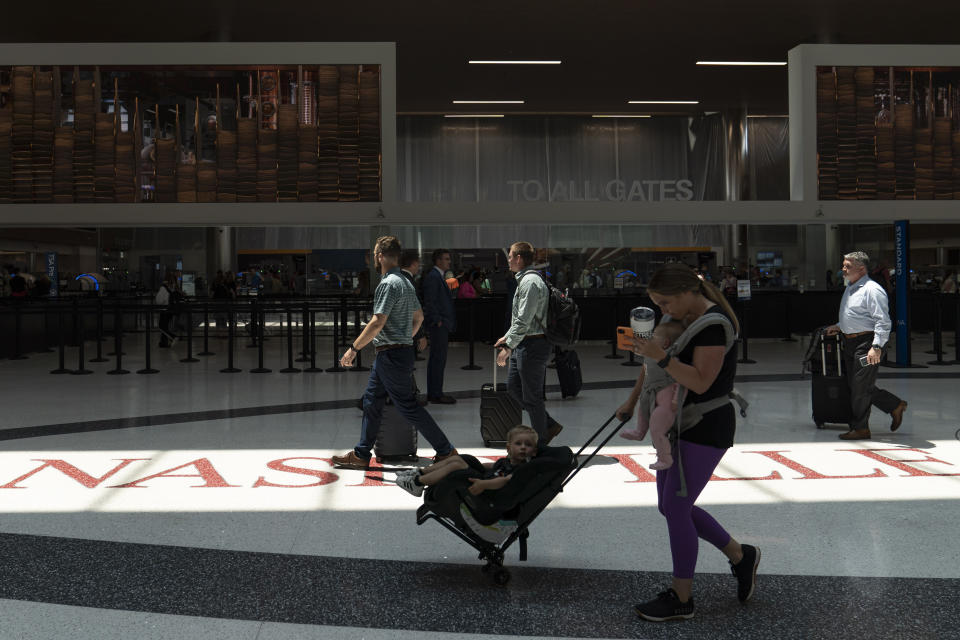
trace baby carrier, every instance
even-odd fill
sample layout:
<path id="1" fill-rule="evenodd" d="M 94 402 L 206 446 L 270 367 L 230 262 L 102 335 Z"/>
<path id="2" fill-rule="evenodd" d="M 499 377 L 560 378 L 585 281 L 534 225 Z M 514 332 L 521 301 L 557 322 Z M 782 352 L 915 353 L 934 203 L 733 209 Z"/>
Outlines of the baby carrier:
<path id="1" fill-rule="evenodd" d="M 680 488 L 676 494 L 680 497 L 687 497 L 687 491 L 681 456 L 677 442 L 679 435 L 698 424 L 706 413 L 721 408 L 731 401 L 737 402 L 741 416 L 745 417 L 749 404 L 735 388 L 724 396 L 700 402 L 684 405 L 687 389 L 681 385 L 676 420 L 670 434 L 675 462 L 678 466 L 680 481 Z M 725 335 L 725 355 L 736 344 L 737 334 L 731 321 L 722 313 L 705 313 L 691 323 L 684 331 L 665 351 L 669 356 L 676 357 L 700 331 L 710 326 L 719 325 L 723 328 Z M 662 322 L 670 320 L 670 316 L 665 315 Z"/>
<path id="2" fill-rule="evenodd" d="M 479 552 L 479 559 L 487 562 L 482 571 L 492 574 L 494 583 L 503 587 L 510 581 L 510 572 L 503 565 L 505 551 L 515 542 L 519 541 L 519 560 L 526 561 L 529 526 L 580 470 L 588 464 L 627 421 L 620 422 L 584 460 L 579 458 L 616 418 L 612 415 L 575 454 L 567 447 L 540 447 L 536 457 L 515 469 L 506 485 L 497 491 L 486 491 L 476 497 L 468 492 L 470 477 L 476 477 L 476 472 L 468 469 L 455 471 L 438 484 L 427 488 L 423 505 L 417 510 L 417 524 L 421 525 L 430 519 L 435 520 Z"/>

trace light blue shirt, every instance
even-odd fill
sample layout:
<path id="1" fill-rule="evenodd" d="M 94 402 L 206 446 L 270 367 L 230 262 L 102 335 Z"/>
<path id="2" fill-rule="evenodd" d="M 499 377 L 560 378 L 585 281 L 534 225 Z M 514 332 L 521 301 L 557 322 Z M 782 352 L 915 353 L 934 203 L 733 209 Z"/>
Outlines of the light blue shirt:
<path id="1" fill-rule="evenodd" d="M 842 333 L 847 334 L 871 331 L 875 333 L 873 344 L 882 347 L 887 343 L 891 328 L 888 310 L 888 298 L 884 289 L 877 283 L 865 275 L 845 289 L 841 300 L 838 324 Z"/>
<path id="2" fill-rule="evenodd" d="M 518 285 L 512 304 L 511 325 L 505 337 L 505 344 L 513 351 L 527 335 L 545 334 L 550 291 L 543 278 L 534 269 L 526 269 L 516 274 Z"/>
<path id="3" fill-rule="evenodd" d="M 412 284 L 401 272 L 398 267 L 389 271 L 377 286 L 374 296 L 373 314 L 378 315 L 382 314 L 387 316 L 384 326 L 374 339 L 373 343 L 375 347 L 397 344 L 412 345 L 413 341 L 412 322 L 414 313 L 421 309 L 415 290 Z"/>

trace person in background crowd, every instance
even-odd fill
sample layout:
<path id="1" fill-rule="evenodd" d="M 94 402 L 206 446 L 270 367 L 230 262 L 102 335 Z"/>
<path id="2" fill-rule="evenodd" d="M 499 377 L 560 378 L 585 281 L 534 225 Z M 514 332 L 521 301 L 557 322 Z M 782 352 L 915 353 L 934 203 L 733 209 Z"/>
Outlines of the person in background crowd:
<path id="1" fill-rule="evenodd" d="M 477 292 L 469 278 L 464 274 L 462 277 L 462 282 L 458 290 L 457 295 L 458 298 L 467 299 L 472 299 L 477 297 Z"/>
<path id="2" fill-rule="evenodd" d="M 164 307 L 159 313 L 158 325 L 161 335 L 159 348 L 170 348 L 176 344 L 177 338 L 175 334 L 176 314 L 174 307 L 176 296 L 176 277 L 173 271 L 167 271 L 154 300 L 155 305 Z"/>
<path id="3" fill-rule="evenodd" d="M 497 366 L 509 366 L 507 380 L 507 390 L 529 415 L 531 425 L 538 434 L 540 442 L 545 446 L 559 434 L 563 427 L 549 415 L 545 408 L 543 391 L 547 365 L 552 353 L 552 347 L 545 335 L 547 314 L 550 292 L 547 284 L 539 272 L 532 268 L 535 255 L 533 246 L 526 242 L 517 242 L 510 246 L 508 257 L 511 272 L 516 274 L 517 287 L 512 304 L 511 325 L 506 334 L 494 344 L 501 349 L 497 357 Z"/>
<path id="4" fill-rule="evenodd" d="M 834 279 L 834 275 L 832 269 L 826 270 L 825 281 L 827 289 L 831 289 L 835 287 Z"/>
<path id="5" fill-rule="evenodd" d="M 31 297 L 47 297 L 50 295 L 51 287 L 51 282 L 49 278 L 46 274 L 42 274 L 35 279 L 33 288 L 31 289 L 29 293 Z"/>
<path id="6" fill-rule="evenodd" d="M 907 403 L 891 393 L 876 387 L 875 383 L 883 349 L 888 339 L 891 327 L 887 295 L 883 288 L 868 276 L 869 256 L 861 250 L 844 255 L 843 269 L 844 277 L 849 283 L 841 299 L 838 324 L 826 328 L 827 335 L 842 334 L 842 351 L 845 363 L 846 375 L 849 384 L 853 417 L 850 424 L 850 430 L 839 435 L 839 439 L 850 440 L 870 439 L 869 418 L 872 404 L 892 416 L 891 431 L 896 431 L 900 426 Z M 860 360 L 866 356 L 865 366 Z"/>
<path id="7" fill-rule="evenodd" d="M 737 294 L 737 279 L 732 270 L 727 270 L 725 273 L 722 284 L 722 290 L 725 295 L 732 296 Z"/>
<path id="8" fill-rule="evenodd" d="M 427 397 L 430 402 L 442 404 L 456 404 L 456 399 L 444 392 L 444 373 L 447 357 L 449 334 L 456 329 L 456 312 L 449 288 L 446 281 L 446 272 L 450 269 L 451 255 L 449 250 L 440 248 L 434 251 L 432 256 L 433 268 L 423 276 L 424 321 L 430 346 L 428 365 Z"/>
<path id="9" fill-rule="evenodd" d="M 15 268 L 12 271 L 10 281 L 10 292 L 11 297 L 19 298 L 23 298 L 27 296 L 27 280 L 20 274 L 19 269 Z"/>
<path id="10" fill-rule="evenodd" d="M 949 294 L 956 293 L 957 290 L 956 275 L 955 271 L 948 271 L 943 281 L 940 289 L 941 293 Z"/>
<path id="11" fill-rule="evenodd" d="M 423 314 L 413 286 L 403 275 L 399 266 L 401 247 L 396 237 L 384 236 L 377 239 L 373 259 L 383 277 L 376 288 L 373 305 L 373 317 L 340 358 L 341 366 L 352 367 L 358 351 L 372 342 L 376 352 L 363 400 L 363 417 L 360 440 L 352 450 L 341 456 L 332 456 L 333 465 L 364 470 L 368 468 L 377 436 L 380 431 L 384 405 L 388 395 L 400 414 L 423 435 L 436 451 L 435 463 L 458 453 L 426 409 L 417 404 L 411 384 L 411 377 L 414 367 L 413 335 L 419 330 L 423 320 Z"/>

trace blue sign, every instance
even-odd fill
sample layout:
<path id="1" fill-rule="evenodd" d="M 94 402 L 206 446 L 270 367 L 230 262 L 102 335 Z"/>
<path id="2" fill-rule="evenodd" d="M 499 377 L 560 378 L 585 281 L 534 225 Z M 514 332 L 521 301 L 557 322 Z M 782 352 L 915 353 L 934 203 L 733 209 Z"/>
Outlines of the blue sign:
<path id="1" fill-rule="evenodd" d="M 896 308 L 895 329 L 897 338 L 896 351 L 898 366 L 909 366 L 911 358 L 909 336 L 910 327 L 909 318 L 909 292 L 910 282 L 909 251 L 909 221 L 905 220 L 895 221 L 895 229 L 896 273 L 895 277 L 896 287 Z"/>
<path id="2" fill-rule="evenodd" d="M 57 252 L 48 252 L 46 255 L 46 274 L 50 281 L 50 291 L 49 295 L 52 297 L 57 297 L 59 290 L 58 257 Z"/>

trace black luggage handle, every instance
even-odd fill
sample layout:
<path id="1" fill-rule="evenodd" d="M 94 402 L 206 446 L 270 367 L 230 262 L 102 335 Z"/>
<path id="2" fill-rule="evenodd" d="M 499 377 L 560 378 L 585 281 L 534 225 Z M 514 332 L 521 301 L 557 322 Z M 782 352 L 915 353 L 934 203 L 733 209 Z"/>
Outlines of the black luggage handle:
<path id="1" fill-rule="evenodd" d="M 584 461 L 578 462 L 577 466 L 573 472 L 565 479 L 561 486 L 561 490 L 580 472 L 619 431 L 631 418 L 627 418 L 619 423 L 588 456 Z M 586 450 L 617 417 L 615 412 L 587 441 L 574 455 L 577 459 Z"/>

